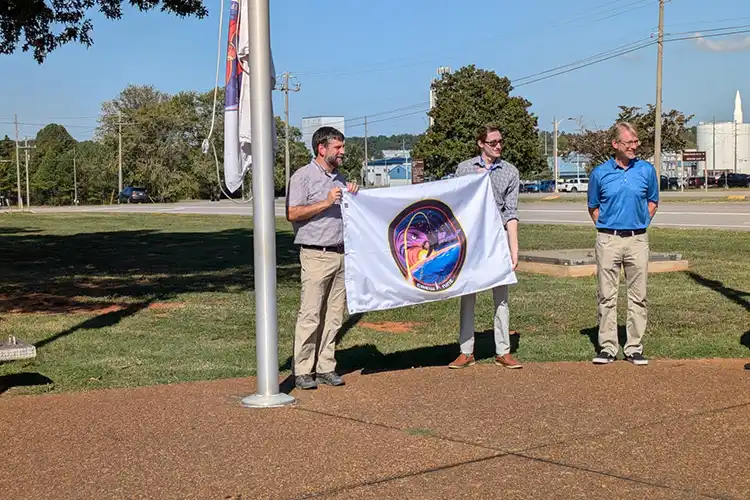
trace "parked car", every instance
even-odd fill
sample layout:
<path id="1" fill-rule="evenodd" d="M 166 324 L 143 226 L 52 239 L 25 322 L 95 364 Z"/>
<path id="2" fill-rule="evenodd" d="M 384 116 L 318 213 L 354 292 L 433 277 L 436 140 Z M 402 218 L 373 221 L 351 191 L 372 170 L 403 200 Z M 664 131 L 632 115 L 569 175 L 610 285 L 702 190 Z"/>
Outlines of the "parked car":
<path id="1" fill-rule="evenodd" d="M 679 189 L 679 182 L 678 178 L 674 177 L 669 177 L 665 175 L 661 175 L 660 180 L 660 190 L 675 190 Z"/>
<path id="2" fill-rule="evenodd" d="M 736 187 L 740 187 L 742 188 L 746 187 L 750 188 L 750 175 L 742 173 L 730 173 L 726 174 L 723 174 L 717 177 L 717 187 L 727 187 L 731 188 Z"/>
<path id="3" fill-rule="evenodd" d="M 521 181 L 519 187 L 519 192 L 539 192 L 541 189 L 539 181 Z"/>
<path id="4" fill-rule="evenodd" d="M 576 179 L 569 179 L 558 185 L 558 190 L 565 192 L 588 192 L 588 178 L 578 178 Z"/>
<path id="5" fill-rule="evenodd" d="M 554 192 L 555 190 L 555 184 L 554 180 L 544 180 L 540 181 L 540 191 L 543 192 Z"/>
<path id="6" fill-rule="evenodd" d="M 150 201 L 150 198 L 146 189 L 144 188 L 126 186 L 118 196 L 118 203 L 144 203 Z"/>

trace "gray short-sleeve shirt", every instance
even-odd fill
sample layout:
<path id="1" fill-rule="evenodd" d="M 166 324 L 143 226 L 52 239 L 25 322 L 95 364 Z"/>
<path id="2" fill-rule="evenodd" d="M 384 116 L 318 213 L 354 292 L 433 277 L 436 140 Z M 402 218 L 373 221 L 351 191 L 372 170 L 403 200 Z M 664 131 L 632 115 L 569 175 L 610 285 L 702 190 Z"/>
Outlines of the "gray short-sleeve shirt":
<path id="1" fill-rule="evenodd" d="M 462 162 L 457 167 L 456 172 L 456 176 L 476 174 L 479 169 L 488 169 L 494 196 L 504 225 L 513 219 L 518 220 L 519 171 L 514 165 L 504 160 L 499 159 L 492 165 L 488 168 L 480 155 Z"/>
<path id="2" fill-rule="evenodd" d="M 329 173 L 314 161 L 299 169 L 291 176 L 289 189 L 288 202 L 288 207 L 312 205 L 326 199 L 330 191 L 335 187 L 346 189 L 346 180 L 340 172 Z M 295 234 L 295 243 L 300 245 L 335 246 L 343 244 L 343 223 L 340 205 L 338 201 L 322 212 L 306 220 L 292 223 Z"/>

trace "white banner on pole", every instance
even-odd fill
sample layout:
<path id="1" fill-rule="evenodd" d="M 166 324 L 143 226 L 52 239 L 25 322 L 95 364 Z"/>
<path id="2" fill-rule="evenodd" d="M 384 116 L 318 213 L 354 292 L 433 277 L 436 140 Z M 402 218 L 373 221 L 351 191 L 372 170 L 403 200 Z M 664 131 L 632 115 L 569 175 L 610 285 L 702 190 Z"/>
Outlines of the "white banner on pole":
<path id="1" fill-rule="evenodd" d="M 351 314 L 399 307 L 441 300 L 486 290 L 499 285 L 517 283 L 512 267 L 507 237 L 493 194 L 489 174 L 477 174 L 429 183 L 359 191 L 355 196 L 345 192 L 342 202 L 345 250 L 345 280 L 348 308 Z"/>

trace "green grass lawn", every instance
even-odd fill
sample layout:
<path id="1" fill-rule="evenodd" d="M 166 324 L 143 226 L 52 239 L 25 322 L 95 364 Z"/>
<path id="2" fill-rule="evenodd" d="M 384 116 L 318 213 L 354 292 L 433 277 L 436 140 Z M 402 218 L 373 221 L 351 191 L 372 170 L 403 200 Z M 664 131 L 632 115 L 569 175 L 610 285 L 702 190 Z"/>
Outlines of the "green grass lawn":
<path id="1" fill-rule="evenodd" d="M 167 215 L 49 215 L 15 214 L 0 217 L 0 337 L 12 334 L 37 345 L 37 359 L 0 364 L 0 392 L 15 393 L 76 390 L 107 387 L 128 386 L 255 375 L 252 219 L 245 217 Z M 690 260 L 690 272 L 651 275 L 649 283 L 649 324 L 644 350 L 650 358 L 747 357 L 750 333 L 750 232 L 651 229 L 651 250 L 679 252 Z M 447 364 L 457 355 L 458 300 L 447 301 L 348 318 L 340 343 L 338 355 L 340 371 L 394 369 Z M 511 327 L 519 332 L 516 356 L 523 361 L 589 360 L 594 352 L 590 338 L 596 331 L 595 278 L 555 278 L 519 272 L 519 283 L 511 288 Z M 279 360 L 282 373 L 289 373 L 293 329 L 299 301 L 299 266 L 289 224 L 280 219 L 277 224 Z M 522 249 L 589 248 L 596 237 L 591 227 L 522 225 L 520 232 Z M 478 356 L 488 359 L 493 355 L 491 293 L 482 293 L 477 303 Z M 624 325 L 624 289 L 620 289 L 621 321 Z"/>

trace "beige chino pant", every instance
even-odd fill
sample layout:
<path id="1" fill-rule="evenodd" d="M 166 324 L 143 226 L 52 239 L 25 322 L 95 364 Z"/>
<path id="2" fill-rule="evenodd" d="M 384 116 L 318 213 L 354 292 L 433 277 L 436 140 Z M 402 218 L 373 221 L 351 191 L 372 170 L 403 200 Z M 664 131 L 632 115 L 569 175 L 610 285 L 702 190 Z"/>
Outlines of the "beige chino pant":
<path id="1" fill-rule="evenodd" d="M 647 284 L 649 253 L 648 233 L 624 237 L 604 233 L 597 233 L 595 251 L 597 266 L 597 289 L 599 328 L 598 339 L 601 350 L 615 356 L 619 349 L 617 326 L 617 303 L 621 269 L 623 267 L 627 284 L 628 307 L 627 312 L 627 340 L 623 350 L 626 356 L 643 352 L 642 341 L 647 323 Z"/>
<path id="2" fill-rule="evenodd" d="M 317 373 L 333 372 L 336 366 L 335 355 L 335 343 L 337 334 L 342 325 L 346 300 L 344 280 L 344 254 L 314 249 L 300 248 L 301 272 L 301 300 L 295 332 L 294 349 L 294 376 L 312 374 L 317 353 Z"/>

